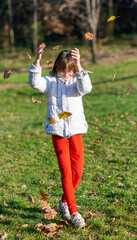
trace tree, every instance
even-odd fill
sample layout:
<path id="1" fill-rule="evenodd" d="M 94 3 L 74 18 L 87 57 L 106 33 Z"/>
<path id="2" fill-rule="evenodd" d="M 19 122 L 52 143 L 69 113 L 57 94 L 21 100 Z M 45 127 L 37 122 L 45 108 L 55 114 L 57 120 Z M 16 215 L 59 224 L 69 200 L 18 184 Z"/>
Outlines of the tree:
<path id="1" fill-rule="evenodd" d="M 96 63 L 97 61 L 96 57 L 97 49 L 96 43 L 97 37 L 97 30 L 99 21 L 99 17 L 101 6 L 102 1 L 100 0 L 84 0 L 86 1 L 86 5 L 88 20 L 89 28 L 92 33 L 93 31 L 94 39 L 92 41 L 92 59 L 93 63 Z"/>
<path id="2" fill-rule="evenodd" d="M 33 0 L 33 7 L 34 11 L 33 18 L 33 27 L 34 25 L 33 30 L 34 31 L 33 34 L 34 32 L 33 37 L 33 48 L 36 53 L 37 45 L 37 39 L 38 25 L 37 23 L 38 19 L 36 18 L 38 18 L 37 14 L 38 16 L 37 11 L 38 5 L 37 0 Z"/>
<path id="3" fill-rule="evenodd" d="M 14 34 L 13 23 L 12 8 L 12 0 L 8 0 L 8 6 L 9 20 L 9 25 L 10 37 L 11 47 L 12 51 L 15 51 L 15 39 Z"/>

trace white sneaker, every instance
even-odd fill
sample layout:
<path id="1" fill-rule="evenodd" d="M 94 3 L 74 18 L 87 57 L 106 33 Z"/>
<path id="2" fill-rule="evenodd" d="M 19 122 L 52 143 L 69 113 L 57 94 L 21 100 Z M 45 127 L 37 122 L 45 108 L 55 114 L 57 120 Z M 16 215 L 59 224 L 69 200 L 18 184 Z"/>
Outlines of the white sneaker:
<path id="1" fill-rule="evenodd" d="M 72 219 L 71 218 L 68 207 L 67 203 L 63 203 L 60 199 L 59 202 L 59 208 L 58 208 L 59 210 L 62 214 L 64 219 L 68 220 Z"/>
<path id="2" fill-rule="evenodd" d="M 84 220 L 81 215 L 77 212 L 73 213 L 71 216 L 71 220 L 73 224 L 74 224 L 77 229 L 78 229 L 82 228 L 86 226 L 86 224 Z"/>

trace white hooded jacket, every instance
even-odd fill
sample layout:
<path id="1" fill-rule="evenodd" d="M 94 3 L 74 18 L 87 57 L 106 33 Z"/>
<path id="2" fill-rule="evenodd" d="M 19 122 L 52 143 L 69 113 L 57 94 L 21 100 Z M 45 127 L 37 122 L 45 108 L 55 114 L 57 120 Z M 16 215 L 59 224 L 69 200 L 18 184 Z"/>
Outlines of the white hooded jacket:
<path id="1" fill-rule="evenodd" d="M 73 135 L 81 133 L 86 133 L 88 125 L 85 119 L 84 111 L 82 101 L 82 96 L 90 92 L 92 88 L 91 82 L 89 77 L 87 73 L 83 71 L 84 72 L 77 73 L 75 77 L 71 77 L 69 80 L 65 81 L 58 75 L 54 78 L 51 74 L 44 77 L 41 76 L 41 67 L 36 67 L 32 64 L 29 69 L 29 83 L 31 87 L 45 94 L 48 102 L 48 106 L 45 127 L 45 132 L 48 134 L 58 135 L 63 137 L 68 138 Z M 62 112 L 69 112 L 72 114 L 69 118 L 59 119 L 58 114 Z M 55 119 L 55 124 L 51 124 L 48 119 L 52 117 Z"/>

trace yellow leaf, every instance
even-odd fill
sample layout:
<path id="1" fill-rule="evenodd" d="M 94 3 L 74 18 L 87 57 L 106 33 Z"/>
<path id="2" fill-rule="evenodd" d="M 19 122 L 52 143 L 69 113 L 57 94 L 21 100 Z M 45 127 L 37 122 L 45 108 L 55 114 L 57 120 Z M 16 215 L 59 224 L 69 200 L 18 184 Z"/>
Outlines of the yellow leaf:
<path id="1" fill-rule="evenodd" d="M 88 32 L 86 34 L 85 32 L 85 37 L 87 40 L 91 40 L 94 39 L 94 35 L 92 33 Z"/>
<path id="2" fill-rule="evenodd" d="M 106 20 L 108 21 L 106 22 L 109 22 L 115 20 L 115 19 L 121 17 L 119 16 L 112 16 Z"/>
<path id="3" fill-rule="evenodd" d="M 48 119 L 51 124 L 55 124 L 56 122 L 54 118 L 52 117 L 48 118 Z"/>
<path id="4" fill-rule="evenodd" d="M 113 82 L 114 80 L 116 76 L 116 75 L 115 73 L 112 79 Z"/>
<path id="5" fill-rule="evenodd" d="M 70 112 L 60 112 L 62 113 L 58 114 L 58 117 L 61 119 L 67 118 L 72 115 Z"/>

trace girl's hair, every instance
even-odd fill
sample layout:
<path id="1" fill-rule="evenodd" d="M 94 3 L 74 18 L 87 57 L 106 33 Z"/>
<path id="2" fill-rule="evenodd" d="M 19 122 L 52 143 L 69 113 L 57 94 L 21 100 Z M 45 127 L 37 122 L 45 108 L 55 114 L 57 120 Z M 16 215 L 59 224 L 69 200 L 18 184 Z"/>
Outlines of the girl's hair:
<path id="1" fill-rule="evenodd" d="M 59 71 L 63 71 L 66 70 L 71 71 L 69 70 L 74 70 L 74 72 L 75 74 L 77 70 L 76 67 L 76 60 L 72 57 L 71 52 L 72 51 L 65 50 L 63 51 L 61 51 L 58 55 L 56 59 L 52 70 L 51 73 L 52 76 L 56 77 Z"/>

